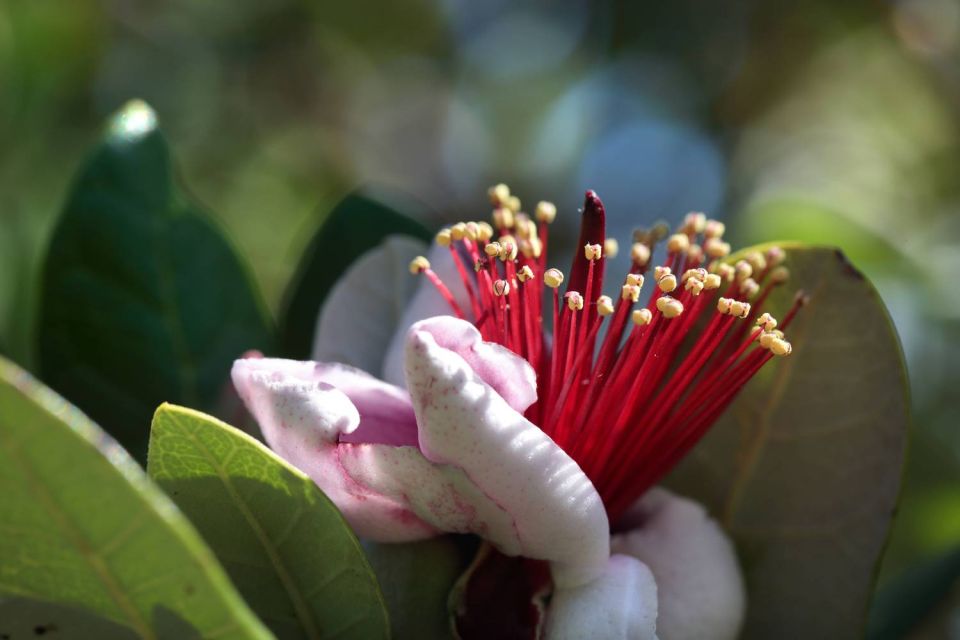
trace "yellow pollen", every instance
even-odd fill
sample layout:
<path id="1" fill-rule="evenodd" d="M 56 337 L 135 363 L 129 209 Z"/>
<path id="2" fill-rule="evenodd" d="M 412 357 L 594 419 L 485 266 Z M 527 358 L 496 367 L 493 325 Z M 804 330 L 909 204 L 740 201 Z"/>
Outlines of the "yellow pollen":
<path id="1" fill-rule="evenodd" d="M 503 206 L 510 197 L 510 188 L 505 184 L 501 183 L 487 189 L 491 204 L 495 207 Z"/>
<path id="2" fill-rule="evenodd" d="M 633 303 L 638 301 L 641 291 L 641 286 L 626 284 L 622 286 L 621 293 L 621 300 L 629 300 Z"/>
<path id="3" fill-rule="evenodd" d="M 703 249 L 699 245 L 695 244 L 691 244 L 687 252 L 688 259 L 693 262 L 702 262 L 704 255 Z"/>
<path id="4" fill-rule="evenodd" d="M 734 265 L 735 273 L 735 278 L 738 283 L 743 281 L 751 277 L 753 273 L 753 269 L 749 262 L 745 260 L 740 260 Z"/>
<path id="5" fill-rule="evenodd" d="M 765 332 L 769 332 L 774 330 L 777 325 L 777 320 L 769 313 L 765 312 L 757 318 L 756 323 L 758 326 L 762 327 Z"/>
<path id="6" fill-rule="evenodd" d="M 494 234 L 494 230 L 492 226 L 488 223 L 483 221 L 477 223 L 478 225 L 478 232 L 477 237 L 478 241 L 483 242 L 488 242 L 492 238 Z"/>
<path id="7" fill-rule="evenodd" d="M 706 222 L 704 229 L 704 236 L 708 239 L 719 239 L 725 234 L 725 224 L 719 221 L 711 219 Z"/>
<path id="8" fill-rule="evenodd" d="M 599 315 L 603 317 L 611 315 L 614 311 L 614 307 L 612 299 L 608 296 L 599 296 L 597 300 L 597 311 Z"/>
<path id="9" fill-rule="evenodd" d="M 564 275 L 559 269 L 553 268 L 545 270 L 543 278 L 546 286 L 554 289 L 558 288 L 564 281 Z"/>
<path id="10" fill-rule="evenodd" d="M 745 256 L 745 260 L 750 264 L 756 274 L 766 268 L 766 260 L 760 252 L 753 251 L 755 252 L 750 252 Z"/>
<path id="11" fill-rule="evenodd" d="M 704 249 L 707 255 L 712 258 L 717 259 L 726 257 L 730 253 L 731 249 L 729 243 L 724 242 L 717 237 L 711 237 L 706 240 L 704 244 Z"/>
<path id="12" fill-rule="evenodd" d="M 578 311 L 583 309 L 584 303 L 583 296 L 578 292 L 575 291 L 571 292 L 567 292 L 565 296 L 568 308 L 572 311 Z"/>
<path id="13" fill-rule="evenodd" d="M 694 269 L 689 269 L 682 274 L 681 282 L 685 282 L 691 278 L 694 278 L 700 280 L 704 280 L 707 275 L 707 271 L 702 268 L 692 268 Z"/>
<path id="14" fill-rule="evenodd" d="M 685 289 L 695 296 L 699 296 L 705 286 L 703 281 L 699 279 L 695 278 L 690 278 L 685 285 Z"/>
<path id="15" fill-rule="evenodd" d="M 534 277 L 534 273 L 529 265 L 525 265 L 518 271 L 517 276 L 520 282 L 524 283 Z"/>
<path id="16" fill-rule="evenodd" d="M 666 266 L 656 266 L 654 272 L 654 278 L 659 281 L 663 277 L 672 273 L 671 268 Z"/>
<path id="17" fill-rule="evenodd" d="M 724 263 L 716 263 L 716 273 L 724 280 L 728 282 L 732 281 L 734 278 L 736 270 L 731 265 Z"/>
<path id="18" fill-rule="evenodd" d="M 704 286 L 705 290 L 711 290 L 719 288 L 722 282 L 721 277 L 717 274 L 708 274 L 703 278 Z"/>
<path id="19" fill-rule="evenodd" d="M 657 279 L 658 288 L 665 293 L 673 292 L 677 287 L 677 277 L 671 273 L 667 273 Z"/>
<path id="20" fill-rule="evenodd" d="M 644 266 L 649 262 L 651 253 L 649 247 L 645 244 L 637 242 L 631 246 L 631 259 L 633 263 L 639 266 Z"/>
<path id="21" fill-rule="evenodd" d="M 491 257 L 495 257 L 499 255 L 501 250 L 501 246 L 499 242 L 491 242 L 484 247 L 484 251 L 487 256 Z"/>
<path id="22" fill-rule="evenodd" d="M 635 325 L 641 326 L 648 325 L 652 320 L 652 312 L 648 309 L 642 309 L 634 310 L 631 315 L 631 318 Z"/>
<path id="23" fill-rule="evenodd" d="M 734 300 L 730 305 L 730 315 L 740 318 L 745 318 L 750 314 L 751 305 L 746 302 Z"/>
<path id="24" fill-rule="evenodd" d="M 504 206 L 494 209 L 493 214 L 494 225 L 498 228 L 503 229 L 513 229 L 515 222 L 514 212 L 509 208 Z"/>
<path id="25" fill-rule="evenodd" d="M 466 226 L 464 222 L 459 222 L 451 227 L 451 236 L 454 241 L 458 241 L 463 240 L 466 236 Z"/>
<path id="26" fill-rule="evenodd" d="M 542 244 L 538 237 L 534 236 L 527 240 L 522 240 L 520 243 L 520 249 L 527 258 L 539 258 L 542 252 Z"/>
<path id="27" fill-rule="evenodd" d="M 777 356 L 786 356 L 793 352 L 791 343 L 780 338 L 776 338 L 771 341 L 770 349 L 773 354 Z"/>
<path id="28" fill-rule="evenodd" d="M 510 286 L 509 282 L 503 279 L 499 279 L 494 281 L 493 286 L 493 290 L 494 294 L 498 297 L 502 297 L 508 295 L 510 291 Z"/>
<path id="29" fill-rule="evenodd" d="M 719 297 L 717 304 L 717 310 L 722 314 L 727 315 L 731 313 L 731 308 L 734 300 L 724 297 Z"/>
<path id="30" fill-rule="evenodd" d="M 611 259 L 616 257 L 619 251 L 619 245 L 618 241 L 614 238 L 608 238 L 604 240 L 603 249 L 603 255 L 606 257 Z"/>
<path id="31" fill-rule="evenodd" d="M 705 228 L 707 220 L 706 215 L 701 212 L 690 212 L 685 216 L 684 223 L 682 228 L 685 233 L 690 234 L 697 234 L 703 232 Z"/>
<path id="32" fill-rule="evenodd" d="M 439 231 L 436 236 L 435 240 L 438 245 L 444 247 L 449 247 L 452 242 L 452 238 L 450 229 L 444 228 Z"/>
<path id="33" fill-rule="evenodd" d="M 518 252 L 518 247 L 516 241 L 511 237 L 504 237 L 499 241 L 500 247 L 499 258 L 503 261 L 514 260 L 517 258 Z"/>
<path id="34" fill-rule="evenodd" d="M 417 256 L 410 262 L 409 266 L 410 274 L 417 275 L 430 268 L 430 262 L 423 256 Z"/>
<path id="35" fill-rule="evenodd" d="M 465 229 L 466 237 L 472 241 L 476 241 L 479 237 L 479 228 L 477 222 L 465 222 Z"/>
<path id="36" fill-rule="evenodd" d="M 556 207 L 552 202 L 544 201 L 540 201 L 537 205 L 535 211 L 535 216 L 538 221 L 543 223 L 550 224 L 556 219 L 557 211 Z"/>
<path id="37" fill-rule="evenodd" d="M 686 252 L 689 248 L 690 244 L 689 237 L 684 234 L 672 234 L 667 241 L 667 248 L 670 253 Z"/>
<path id="38" fill-rule="evenodd" d="M 640 287 L 642 287 L 644 283 L 644 277 L 642 274 L 628 273 L 625 280 L 625 284 L 634 285 Z"/>
<path id="39" fill-rule="evenodd" d="M 658 310 L 662 313 L 665 318 L 670 319 L 677 317 L 682 314 L 684 307 L 680 301 L 670 296 L 665 295 L 658 298 L 656 305 Z"/>
<path id="40" fill-rule="evenodd" d="M 586 259 L 592 262 L 597 260 L 601 257 L 602 253 L 602 248 L 600 244 L 586 244 L 584 247 L 584 254 Z"/>
<path id="41" fill-rule="evenodd" d="M 521 201 L 517 196 L 511 195 L 507 201 L 506 206 L 515 214 L 521 212 Z"/>

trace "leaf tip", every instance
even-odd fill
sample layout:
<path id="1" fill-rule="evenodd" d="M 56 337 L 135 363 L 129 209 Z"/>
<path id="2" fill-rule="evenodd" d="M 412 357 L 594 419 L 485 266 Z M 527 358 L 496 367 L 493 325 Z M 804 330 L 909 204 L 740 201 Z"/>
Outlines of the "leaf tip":
<path id="1" fill-rule="evenodd" d="M 125 142 L 132 142 L 142 138 L 156 130 L 158 123 L 156 113 L 146 102 L 140 99 L 134 99 L 129 101 L 114 114 L 109 123 L 109 134 L 111 138 Z"/>

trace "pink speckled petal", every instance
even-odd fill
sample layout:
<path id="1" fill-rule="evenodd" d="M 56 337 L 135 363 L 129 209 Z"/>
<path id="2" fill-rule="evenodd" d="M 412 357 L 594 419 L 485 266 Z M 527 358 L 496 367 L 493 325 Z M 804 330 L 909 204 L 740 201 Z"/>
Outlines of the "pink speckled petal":
<path id="1" fill-rule="evenodd" d="M 385 354 L 382 374 L 385 381 L 397 385 L 404 386 L 404 353 L 407 330 L 416 322 L 431 317 L 444 315 L 453 316 L 454 312 L 426 277 L 419 275 L 417 288 L 399 321 Z M 432 269 L 448 287 L 461 308 L 470 318 L 471 310 L 470 302 L 449 249 L 434 244 L 427 255 Z M 404 274 L 413 279 L 405 269 Z"/>
<path id="2" fill-rule="evenodd" d="M 677 496 L 663 489 L 655 488 L 647 493 L 625 516 L 624 524 L 637 526 L 624 533 L 613 536 L 611 546 L 614 552 L 633 556 L 649 566 L 657 582 L 659 597 L 658 634 L 662 640 L 692 640 L 702 638 L 730 640 L 738 636 L 745 610 L 745 594 L 743 581 L 733 546 L 718 525 L 711 520 L 702 506 L 691 500 Z"/>
<path id="3" fill-rule="evenodd" d="M 341 511 L 358 535 L 381 542 L 397 542 L 421 539 L 435 534 L 436 530 L 416 516 L 404 502 L 391 498 L 358 483 L 344 470 L 340 460 L 340 449 L 357 445 L 339 445 L 338 440 L 345 434 L 355 433 L 361 421 L 360 413 L 345 393 L 315 378 L 316 363 L 273 359 L 246 359 L 235 361 L 232 372 L 233 382 L 242 400 L 258 422 L 267 442 L 276 453 L 311 477 Z M 363 445 L 370 447 L 396 448 L 388 445 Z"/>
<path id="4" fill-rule="evenodd" d="M 554 580 L 558 587 L 572 587 L 592 580 L 602 573 L 609 555 L 609 527 L 602 501 L 589 479 L 572 459 L 536 426 L 527 420 L 483 379 L 457 350 L 443 347 L 444 334 L 438 339 L 431 331 L 437 327 L 431 319 L 410 328 L 406 356 L 406 378 L 420 428 L 420 447 L 427 460 L 460 468 L 478 489 L 512 517 L 512 527 L 490 526 L 485 537 L 509 554 L 516 547 L 521 555 L 550 561 Z M 475 358 L 485 352 L 474 350 Z"/>
<path id="5" fill-rule="evenodd" d="M 406 235 L 391 235 L 379 245 L 363 254 L 352 263 L 331 290 L 318 314 L 311 358 L 316 361 L 337 362 L 348 364 L 378 375 L 383 367 L 384 356 L 419 282 L 408 271 L 409 261 L 428 250 L 426 243 Z"/>
<path id="6" fill-rule="evenodd" d="M 554 592 L 547 615 L 545 636 L 547 640 L 579 640 L 587 638 L 594 640 L 657 640 L 657 587 L 652 572 L 641 562 L 624 554 L 611 556 L 602 575 L 592 582 L 569 589 L 559 589 Z M 713 637 L 708 634 L 704 638 Z"/>

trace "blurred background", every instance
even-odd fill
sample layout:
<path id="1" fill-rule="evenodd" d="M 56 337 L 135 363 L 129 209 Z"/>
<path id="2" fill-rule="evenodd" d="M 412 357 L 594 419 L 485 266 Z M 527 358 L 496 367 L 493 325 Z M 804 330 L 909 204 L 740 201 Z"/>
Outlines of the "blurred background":
<path id="1" fill-rule="evenodd" d="M 960 295 L 955 279 L 960 263 L 960 6 L 958 0 L 810 0 L 795 3 L 737 0 L 717 6 L 695 0 L 526 2 L 453 0 L 318 2 L 303 0 L 114 1 L 0 0 L 0 347 L 28 367 L 35 361 L 30 333 L 38 265 L 73 174 L 99 135 L 105 118 L 130 98 L 143 98 L 157 110 L 189 189 L 209 208 L 250 262 L 261 290 L 274 312 L 301 251 L 327 210 L 357 184 L 399 187 L 433 211 L 433 224 L 486 216 L 486 186 L 505 180 L 523 200 L 553 199 L 561 212 L 559 224 L 573 225 L 584 188 L 596 188 L 607 204 L 613 234 L 625 241 L 632 227 L 699 209 L 724 219 L 737 243 L 792 238 L 840 245 L 880 289 L 900 332 L 912 382 L 915 422 L 903 500 L 881 576 L 881 586 L 932 570 L 943 575 L 941 592 L 955 591 L 960 540 Z M 936 608 L 918 637 L 960 636 L 960 591 Z"/>

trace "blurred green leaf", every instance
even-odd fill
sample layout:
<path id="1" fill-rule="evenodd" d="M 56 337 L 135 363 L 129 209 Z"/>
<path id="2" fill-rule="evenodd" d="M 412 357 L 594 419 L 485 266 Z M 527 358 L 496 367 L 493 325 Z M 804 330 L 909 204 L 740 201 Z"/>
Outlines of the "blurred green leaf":
<path id="1" fill-rule="evenodd" d="M 376 638 L 389 636 L 389 623 L 379 587 L 358 542 L 335 506 L 325 497 L 314 482 L 247 435 L 211 417 L 192 410 L 164 404 L 156 411 L 150 440 L 149 473 L 188 516 L 214 550 L 247 601 L 279 638 Z"/>
<path id="2" fill-rule="evenodd" d="M 133 629 L 143 638 L 172 637 L 163 630 L 176 626 L 206 637 L 241 638 L 267 638 L 271 637 L 242 601 L 212 554 L 183 516 L 151 482 L 127 453 L 76 409 L 13 364 L 0 359 L 0 505 L 0 594 L 83 607 Z"/>
<path id="3" fill-rule="evenodd" d="M 871 608 L 867 636 L 868 640 L 897 640 L 904 637 L 922 621 L 947 598 L 960 579 L 960 549 L 953 549 L 948 552 L 911 568 L 879 590 Z"/>
<path id="4" fill-rule="evenodd" d="M 320 308 L 335 283 L 357 257 L 380 244 L 387 236 L 395 234 L 409 235 L 429 242 L 433 235 L 422 225 L 372 196 L 359 191 L 349 195 L 334 208 L 306 249 L 285 297 L 280 323 L 281 352 L 287 357 L 303 359 L 309 357 L 315 327 Z"/>
<path id="5" fill-rule="evenodd" d="M 438 639 L 451 637 L 451 626 L 447 606 L 449 593 L 469 562 L 469 552 L 475 553 L 475 545 L 464 545 L 454 536 L 440 536 L 429 540 L 400 544 L 363 543 L 367 557 L 381 585 L 390 615 L 392 636 L 395 640 Z"/>
<path id="6" fill-rule="evenodd" d="M 143 103 L 131 102 L 115 118 L 106 139 L 85 166 L 73 188 L 46 256 L 39 327 L 40 368 L 45 381 L 85 410 L 136 456 L 144 457 L 153 409 L 163 401 L 179 402 L 206 409 L 212 408 L 229 379 L 231 363 L 249 349 L 268 349 L 271 341 L 266 320 L 245 268 L 221 233 L 175 182 L 169 150 L 155 123 L 153 112 Z"/>
<path id="7" fill-rule="evenodd" d="M 793 354 L 764 369 L 672 476 L 670 486 L 705 503 L 735 539 L 744 568 L 748 593 L 748 610 L 743 638 L 861 638 L 878 560 L 885 544 L 898 493 L 909 419 L 907 381 L 898 340 L 882 303 L 873 288 L 837 249 L 782 245 L 787 251 L 791 280 L 774 292 L 765 308 L 782 318 L 799 288 L 811 296 L 786 334 L 794 346 Z"/>

